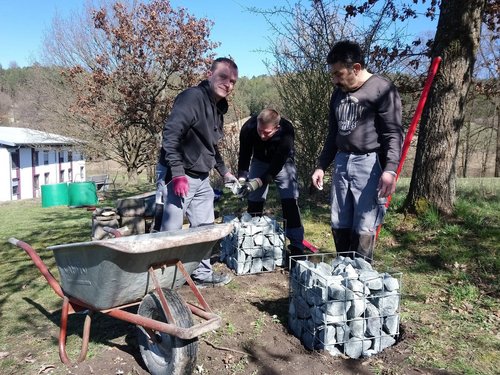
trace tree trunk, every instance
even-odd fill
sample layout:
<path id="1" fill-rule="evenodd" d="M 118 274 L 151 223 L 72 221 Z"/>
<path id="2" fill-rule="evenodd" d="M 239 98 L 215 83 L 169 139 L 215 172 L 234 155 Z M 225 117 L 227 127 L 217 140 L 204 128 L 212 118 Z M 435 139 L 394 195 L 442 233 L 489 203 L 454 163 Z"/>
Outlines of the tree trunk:
<path id="1" fill-rule="evenodd" d="M 495 171 L 494 176 L 496 177 L 500 177 L 500 106 L 496 105 L 496 119 L 497 123 L 496 130 L 496 150 L 495 167 Z"/>
<path id="2" fill-rule="evenodd" d="M 415 212 L 422 200 L 435 207 L 444 214 L 452 214 L 455 197 L 456 174 L 455 167 L 460 129 L 463 124 L 465 101 L 472 77 L 476 53 L 478 48 L 481 28 L 481 18 L 485 5 L 485 0 L 442 0 L 439 19 L 431 57 L 439 56 L 443 59 L 436 77 L 423 114 L 418 140 L 414 167 L 409 192 L 404 206 L 411 212 Z"/>

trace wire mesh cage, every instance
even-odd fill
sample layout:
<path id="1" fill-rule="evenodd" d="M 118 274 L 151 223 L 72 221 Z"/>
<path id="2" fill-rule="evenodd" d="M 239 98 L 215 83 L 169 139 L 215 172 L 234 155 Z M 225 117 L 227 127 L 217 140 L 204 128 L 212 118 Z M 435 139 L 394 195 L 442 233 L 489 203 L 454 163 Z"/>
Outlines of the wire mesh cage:
<path id="1" fill-rule="evenodd" d="M 289 320 L 289 328 L 308 350 L 325 350 L 334 355 L 342 354 L 352 358 L 369 357 L 394 344 L 399 334 L 402 278 L 401 272 L 378 272 L 365 259 L 356 257 L 354 253 L 337 256 L 331 254 L 314 254 L 301 257 L 291 257 Z"/>
<path id="2" fill-rule="evenodd" d="M 221 241 L 221 253 L 220 260 L 226 263 L 229 268 L 234 270 L 237 275 L 250 274 L 273 271 L 277 267 L 281 267 L 285 265 L 285 258 L 286 254 L 285 249 L 285 222 L 281 217 L 257 216 L 245 213 L 239 218 L 234 215 L 228 215 L 223 217 L 223 223 L 233 223 L 233 231 Z"/>

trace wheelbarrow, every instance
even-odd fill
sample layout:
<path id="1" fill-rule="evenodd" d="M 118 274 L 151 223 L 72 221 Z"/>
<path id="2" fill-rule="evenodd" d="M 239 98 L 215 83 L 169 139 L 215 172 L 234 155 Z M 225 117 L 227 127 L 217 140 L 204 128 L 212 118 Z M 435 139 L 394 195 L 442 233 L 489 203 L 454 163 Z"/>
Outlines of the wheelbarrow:
<path id="1" fill-rule="evenodd" d="M 59 338 L 59 357 L 64 364 L 72 364 L 66 352 L 66 342 L 68 315 L 76 312 L 85 313 L 81 350 L 77 362 L 84 361 L 87 353 L 92 315 L 97 312 L 137 325 L 138 342 L 142 358 L 151 374 L 191 374 L 195 366 L 198 346 L 197 336 L 221 327 L 221 318 L 212 311 L 194 283 L 190 275 L 202 260 L 208 256 L 216 242 L 232 232 L 232 224 L 215 224 L 196 228 L 121 237 L 118 231 L 112 232 L 117 237 L 109 239 L 51 246 L 60 276 L 60 285 L 38 254 L 29 244 L 11 237 L 9 242 L 25 250 L 57 295 L 63 299 Z M 184 302 L 175 289 L 187 282 L 199 304 Z M 126 309 L 139 304 L 136 314 Z M 195 325 L 193 314 L 200 318 Z"/>

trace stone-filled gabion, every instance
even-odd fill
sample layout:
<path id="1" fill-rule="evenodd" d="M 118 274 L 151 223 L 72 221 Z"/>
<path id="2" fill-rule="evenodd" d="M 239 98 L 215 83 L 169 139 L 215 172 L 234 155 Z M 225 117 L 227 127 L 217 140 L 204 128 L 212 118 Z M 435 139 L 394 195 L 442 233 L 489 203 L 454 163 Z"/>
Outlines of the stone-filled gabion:
<path id="1" fill-rule="evenodd" d="M 266 216 L 260 216 L 252 217 L 249 213 L 244 213 L 240 219 L 233 215 L 223 216 L 223 223 L 232 223 L 234 227 L 232 232 L 221 241 L 221 247 L 220 260 L 226 263 L 229 268 L 234 270 L 239 275 L 273 271 L 277 267 L 283 266 L 285 253 L 284 251 L 285 237 L 284 232 L 277 220 Z"/>
<path id="2" fill-rule="evenodd" d="M 295 265 L 290 273 L 289 328 L 308 350 L 324 349 L 333 355 L 343 354 L 352 358 L 369 357 L 394 344 L 399 333 L 401 284 L 401 273 L 380 273 L 373 269 L 371 264 L 360 258 L 338 257 L 329 262 L 324 259 L 329 255 L 321 254 L 308 255 L 306 260 L 292 260 Z"/>

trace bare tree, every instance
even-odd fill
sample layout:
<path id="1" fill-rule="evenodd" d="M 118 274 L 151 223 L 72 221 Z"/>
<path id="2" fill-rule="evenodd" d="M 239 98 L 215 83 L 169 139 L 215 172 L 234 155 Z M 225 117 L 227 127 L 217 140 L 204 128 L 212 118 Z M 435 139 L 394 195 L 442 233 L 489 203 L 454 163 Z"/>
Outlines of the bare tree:
<path id="1" fill-rule="evenodd" d="M 269 10 L 251 9 L 255 12 L 262 14 L 274 31 L 273 37 L 269 39 L 271 46 L 269 52 L 273 55 L 275 62 L 267 66 L 274 75 L 285 113 L 294 123 L 296 132 L 297 165 L 303 185 L 309 185 L 311 175 L 315 168 L 317 159 L 328 130 L 328 102 L 333 89 L 326 63 L 326 56 L 335 42 L 342 39 L 350 39 L 358 41 L 368 53 L 369 58 L 368 65 L 373 72 L 384 73 L 397 69 L 400 73 L 404 73 L 403 60 L 413 73 L 419 67 L 419 56 L 423 53 L 419 47 L 410 48 L 405 42 L 408 37 L 406 17 L 394 19 L 392 1 L 382 1 L 380 5 L 355 6 L 351 4 L 346 6 L 335 0 L 315 0 L 306 5 L 299 3 Z M 408 88 L 409 79 L 399 81 Z M 412 80 L 412 90 L 415 91 L 414 86 L 418 81 Z"/>
<path id="2" fill-rule="evenodd" d="M 46 62 L 61 69 L 62 76 L 57 77 L 51 74 L 43 74 L 51 88 L 60 89 L 67 112 L 58 122 L 61 123 L 71 117 L 68 133 L 82 139 L 93 154 L 99 154 L 116 161 L 126 168 L 129 178 L 134 179 L 136 175 L 156 163 L 162 124 L 169 113 L 176 94 L 181 90 L 194 84 L 208 68 L 213 56 L 211 50 L 218 45 L 209 40 L 211 22 L 206 19 L 196 19 L 183 8 L 173 9 L 167 0 L 153 0 L 147 3 L 137 2 L 129 3 L 101 1 L 98 7 L 88 3 L 85 14 L 64 20 L 56 17 L 45 40 Z M 50 112 L 50 105 L 55 108 L 54 113 L 61 114 L 62 109 L 59 103 L 43 103 Z M 64 97 L 66 89 L 69 93 Z"/>
<path id="3" fill-rule="evenodd" d="M 500 36 L 497 31 L 492 30 L 484 25 L 479 51 L 477 65 L 475 92 L 480 95 L 486 98 L 492 107 L 491 114 L 486 120 L 491 130 L 492 135 L 491 139 L 495 140 L 495 158 L 494 177 L 500 177 L 500 76 Z"/>

